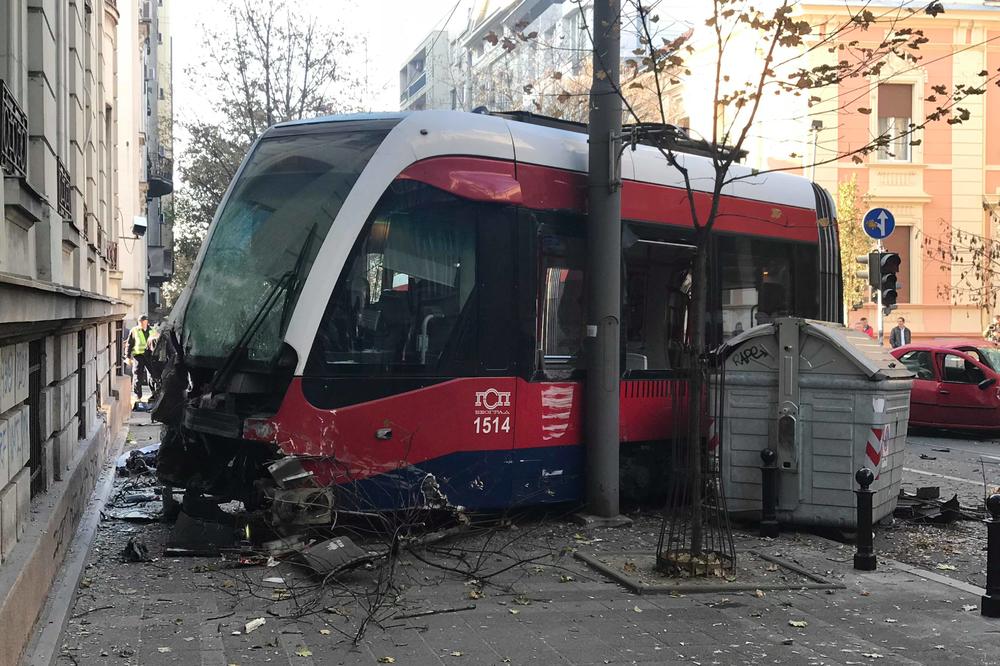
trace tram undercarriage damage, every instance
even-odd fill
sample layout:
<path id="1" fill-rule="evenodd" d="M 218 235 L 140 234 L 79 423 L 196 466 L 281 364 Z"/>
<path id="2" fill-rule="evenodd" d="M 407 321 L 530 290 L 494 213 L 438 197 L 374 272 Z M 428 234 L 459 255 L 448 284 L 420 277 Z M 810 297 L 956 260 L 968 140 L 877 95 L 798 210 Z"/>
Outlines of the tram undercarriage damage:
<path id="1" fill-rule="evenodd" d="M 240 500 L 248 511 L 256 512 L 277 534 L 288 535 L 304 529 L 334 525 L 339 514 L 370 516 L 381 512 L 390 513 L 405 507 L 411 521 L 416 514 L 425 514 L 418 522 L 429 524 L 464 522 L 463 507 L 451 504 L 436 475 L 410 465 L 381 476 L 375 491 L 363 484 L 322 482 L 314 471 L 317 465 L 333 466 L 337 462 L 330 457 L 288 455 L 276 444 L 249 440 L 239 436 L 238 431 L 226 431 L 226 422 L 234 426 L 238 421 L 226 418 L 225 403 L 232 398 L 225 394 L 195 394 L 181 378 L 188 376 L 171 335 L 167 335 L 168 343 L 162 346 L 164 355 L 163 390 L 153 408 L 153 416 L 164 423 L 157 467 L 157 478 L 167 486 L 184 490 L 192 497 L 212 497 L 219 501 Z"/>

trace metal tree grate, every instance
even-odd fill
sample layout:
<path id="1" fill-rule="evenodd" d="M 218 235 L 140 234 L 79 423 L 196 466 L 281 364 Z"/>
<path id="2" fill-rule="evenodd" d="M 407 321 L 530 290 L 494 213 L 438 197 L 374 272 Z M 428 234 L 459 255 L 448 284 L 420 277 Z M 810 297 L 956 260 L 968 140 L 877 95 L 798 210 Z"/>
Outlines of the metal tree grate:
<path id="1" fill-rule="evenodd" d="M 721 477 L 721 457 L 724 451 L 722 432 L 724 381 L 724 363 L 700 356 L 690 349 L 685 349 L 687 387 L 700 384 L 699 398 L 692 390 L 676 392 L 672 399 L 672 412 L 675 416 L 670 486 L 667 505 L 662 519 L 657 551 L 657 568 L 670 575 L 731 577 L 736 573 L 736 557 L 731 524 L 727 512 L 725 495 Z M 691 409 L 704 415 L 695 427 L 690 426 Z"/>

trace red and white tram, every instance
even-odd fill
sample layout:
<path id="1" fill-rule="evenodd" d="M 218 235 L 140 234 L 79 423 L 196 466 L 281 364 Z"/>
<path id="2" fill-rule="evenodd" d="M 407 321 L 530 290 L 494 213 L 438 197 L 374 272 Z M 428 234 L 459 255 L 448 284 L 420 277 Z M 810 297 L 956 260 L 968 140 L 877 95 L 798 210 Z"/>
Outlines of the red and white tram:
<path id="1" fill-rule="evenodd" d="M 578 362 L 582 336 L 587 152 L 585 133 L 493 115 L 428 110 L 413 114 L 331 117 L 272 126 L 254 145 L 224 199 L 172 319 L 178 366 L 193 387 L 161 450 L 161 476 L 179 486 L 244 497 L 278 456 L 297 455 L 320 483 L 334 486 L 341 504 L 391 510 L 425 503 L 428 480 L 455 505 L 490 510 L 521 504 L 578 501 L 583 495 L 582 403 L 584 371 Z M 682 177 L 655 148 L 640 146 L 622 154 L 623 276 L 621 423 L 623 473 L 649 469 L 671 433 L 670 396 L 684 388 L 675 371 L 686 325 L 692 226 Z M 840 261 L 833 203 L 828 193 L 802 177 L 779 173 L 757 175 L 738 165 L 731 174 L 744 176 L 725 188 L 712 244 L 709 337 L 716 342 L 777 315 L 791 314 L 834 321 L 841 319 Z M 713 179 L 708 157 L 681 153 L 702 210 L 708 210 Z"/>

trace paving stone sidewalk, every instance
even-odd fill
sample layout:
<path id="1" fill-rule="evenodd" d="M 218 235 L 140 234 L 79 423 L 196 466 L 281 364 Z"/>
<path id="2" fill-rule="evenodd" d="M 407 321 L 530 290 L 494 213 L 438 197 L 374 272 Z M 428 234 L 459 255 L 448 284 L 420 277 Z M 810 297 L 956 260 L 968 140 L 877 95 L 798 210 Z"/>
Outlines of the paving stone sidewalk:
<path id="1" fill-rule="evenodd" d="M 634 664 L 1000 664 L 1000 621 L 981 618 L 976 596 L 883 562 L 874 574 L 851 570 L 852 548 L 811 535 L 785 535 L 771 542 L 740 532 L 737 545 L 769 553 L 845 586 L 840 590 L 746 592 L 638 596 L 611 582 L 572 556 L 573 549 L 635 552 L 654 549 L 658 525 L 655 517 L 638 517 L 632 528 L 586 532 L 563 520 L 529 521 L 444 542 L 415 556 L 402 554 L 389 577 L 382 569 L 355 571 L 323 586 L 296 566 L 233 566 L 215 558 L 162 558 L 168 526 L 104 521 L 100 527 L 54 664 L 201 664 L 205 665 L 312 664 Z M 131 536 L 141 536 L 157 559 L 150 563 L 123 563 L 119 553 Z M 154 426 L 136 426 L 135 447 L 157 437 Z M 265 624 L 247 633 L 246 622 L 263 617 Z M 461 609 L 427 616 L 421 612 Z M 473 571 L 471 578 L 451 570 Z"/>

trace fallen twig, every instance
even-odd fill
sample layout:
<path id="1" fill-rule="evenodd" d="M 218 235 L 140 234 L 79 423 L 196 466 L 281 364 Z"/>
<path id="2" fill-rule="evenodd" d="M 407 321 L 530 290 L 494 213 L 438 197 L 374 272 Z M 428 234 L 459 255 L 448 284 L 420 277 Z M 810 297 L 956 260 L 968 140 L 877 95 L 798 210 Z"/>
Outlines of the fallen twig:
<path id="1" fill-rule="evenodd" d="M 234 615 L 235 615 L 235 611 L 231 612 L 230 612 L 223 615 L 212 617 L 206 618 L 205 621 L 211 621 L 218 620 L 230 617 Z"/>
<path id="2" fill-rule="evenodd" d="M 391 619 L 396 620 L 417 618 L 420 617 L 457 612 L 476 609 L 475 603 L 467 606 L 433 610 L 406 614 L 400 614 L 394 615 Z"/>
<path id="3" fill-rule="evenodd" d="M 80 617 L 84 616 L 90 613 L 102 610 L 111 609 L 115 607 L 111 605 L 107 605 L 88 609 L 84 611 L 71 616 L 71 619 L 76 619 Z"/>

